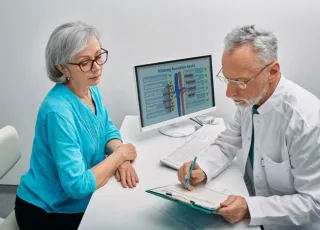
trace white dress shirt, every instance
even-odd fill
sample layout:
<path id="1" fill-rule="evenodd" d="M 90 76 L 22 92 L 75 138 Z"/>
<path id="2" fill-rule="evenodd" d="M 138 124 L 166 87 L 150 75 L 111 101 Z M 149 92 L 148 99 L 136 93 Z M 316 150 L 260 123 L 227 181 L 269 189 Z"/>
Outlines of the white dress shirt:
<path id="1" fill-rule="evenodd" d="M 298 85 L 286 79 L 282 76 L 274 93 L 265 103 L 258 108 L 259 115 L 252 116 L 252 108 L 238 108 L 232 122 L 229 123 L 226 130 L 222 132 L 209 149 L 199 156 L 198 163 L 207 175 L 208 182 L 228 167 L 236 156 L 243 175 L 245 175 L 247 160 L 251 143 L 252 125 L 254 126 L 254 164 L 252 176 L 255 196 L 245 197 L 251 215 L 250 225 L 264 225 L 265 229 L 320 230 L 320 102 L 318 98 Z"/>

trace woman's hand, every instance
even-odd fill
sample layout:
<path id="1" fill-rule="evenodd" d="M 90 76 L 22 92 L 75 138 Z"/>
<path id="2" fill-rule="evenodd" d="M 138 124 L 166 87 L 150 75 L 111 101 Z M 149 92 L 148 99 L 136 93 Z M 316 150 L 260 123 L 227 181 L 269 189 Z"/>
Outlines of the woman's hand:
<path id="1" fill-rule="evenodd" d="M 127 188 L 128 185 L 130 189 L 131 188 L 136 187 L 136 183 L 139 183 L 139 179 L 135 170 L 132 165 L 129 161 L 126 161 L 122 163 L 116 171 L 116 178 L 119 183 L 121 181 L 123 187 L 126 188 Z"/>
<path id="2" fill-rule="evenodd" d="M 136 150 L 134 146 L 131 144 L 123 144 L 119 146 L 116 150 L 116 152 L 120 153 L 124 158 L 124 161 L 130 161 L 135 160 L 135 159 L 137 156 Z"/>

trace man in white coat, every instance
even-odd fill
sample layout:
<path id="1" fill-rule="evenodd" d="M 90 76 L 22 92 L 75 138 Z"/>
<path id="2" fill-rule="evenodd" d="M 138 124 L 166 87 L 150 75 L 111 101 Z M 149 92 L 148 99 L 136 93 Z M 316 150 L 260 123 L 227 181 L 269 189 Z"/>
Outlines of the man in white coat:
<path id="1" fill-rule="evenodd" d="M 225 38 L 225 48 L 222 59 L 222 68 L 216 76 L 227 83 L 226 96 L 232 99 L 237 106 L 237 110 L 232 121 L 209 148 L 198 157 L 198 161 L 191 175 L 189 190 L 199 183 L 209 181 L 219 174 L 230 165 L 236 156 L 246 182 L 251 197 L 231 196 L 221 204 L 222 207 L 218 213 L 231 223 L 247 220 L 250 225 L 261 225 L 265 229 L 320 230 L 320 102 L 318 98 L 303 88 L 285 78 L 280 71 L 280 65 L 277 59 L 277 39 L 272 32 L 258 30 L 253 26 L 245 26 L 232 30 Z M 189 173 L 191 162 L 187 162 L 179 169 L 178 176 L 180 182 L 184 185 Z"/>

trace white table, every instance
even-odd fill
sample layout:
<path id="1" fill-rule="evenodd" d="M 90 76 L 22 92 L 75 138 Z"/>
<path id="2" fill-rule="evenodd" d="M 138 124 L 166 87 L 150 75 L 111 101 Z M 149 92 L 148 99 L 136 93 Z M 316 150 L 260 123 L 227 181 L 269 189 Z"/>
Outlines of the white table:
<path id="1" fill-rule="evenodd" d="M 160 163 L 160 158 L 183 142 L 184 138 L 172 138 L 162 135 L 156 130 L 145 133 L 139 133 L 138 116 L 126 116 L 120 130 L 124 142 L 129 142 L 135 144 L 138 154 L 134 166 L 138 174 L 140 181 L 136 188 L 132 189 L 129 188 L 125 189 L 112 177 L 105 186 L 97 190 L 93 195 L 79 227 L 80 230 L 115 229 L 119 230 L 126 229 L 136 230 L 137 229 L 159 230 L 180 229 L 249 229 L 259 230 L 261 227 L 251 227 L 242 222 L 232 225 L 226 222 L 221 216 L 206 214 L 147 193 L 144 190 L 175 183 L 179 183 L 176 170 L 166 167 Z M 233 165 L 226 170 L 209 184 L 216 189 L 223 188 L 235 194 L 247 196 L 248 194 L 246 187 L 241 174 L 237 167 Z M 219 118 L 219 124 L 215 126 L 215 131 L 219 132 L 225 128 L 223 120 Z"/>

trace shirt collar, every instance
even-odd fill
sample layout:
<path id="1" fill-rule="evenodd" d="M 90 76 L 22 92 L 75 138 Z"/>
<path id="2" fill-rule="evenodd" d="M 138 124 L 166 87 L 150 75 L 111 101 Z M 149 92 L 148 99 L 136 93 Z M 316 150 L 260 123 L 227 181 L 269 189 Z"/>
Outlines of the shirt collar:
<path id="1" fill-rule="evenodd" d="M 285 77 L 281 74 L 280 81 L 279 81 L 277 86 L 275 90 L 271 96 L 258 108 L 258 112 L 259 114 L 263 114 L 269 112 L 277 103 L 281 98 L 285 87 L 284 87 L 287 81 Z"/>
<path id="2" fill-rule="evenodd" d="M 255 104 L 252 108 L 252 113 L 255 114 L 259 114 L 258 109 L 256 105 Z"/>

